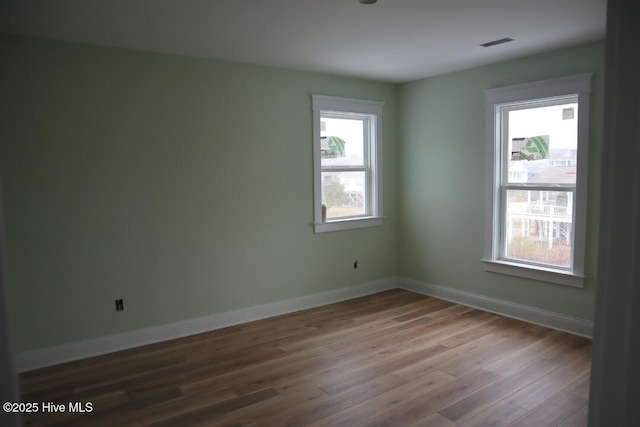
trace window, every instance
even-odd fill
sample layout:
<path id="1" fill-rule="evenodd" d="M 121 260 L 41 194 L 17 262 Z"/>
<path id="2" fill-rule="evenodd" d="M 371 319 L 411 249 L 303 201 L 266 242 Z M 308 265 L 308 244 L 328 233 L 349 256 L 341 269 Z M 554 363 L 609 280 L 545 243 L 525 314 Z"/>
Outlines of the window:
<path id="1" fill-rule="evenodd" d="M 382 197 L 381 120 L 383 103 L 363 100 L 313 95 L 313 112 L 314 190 L 314 225 L 316 233 L 382 225 Z"/>
<path id="2" fill-rule="evenodd" d="M 485 270 L 580 287 L 584 278 L 584 258 L 586 218 L 589 97 L 591 73 L 575 76 L 485 91 L 487 111 L 487 185 L 485 261 Z"/>

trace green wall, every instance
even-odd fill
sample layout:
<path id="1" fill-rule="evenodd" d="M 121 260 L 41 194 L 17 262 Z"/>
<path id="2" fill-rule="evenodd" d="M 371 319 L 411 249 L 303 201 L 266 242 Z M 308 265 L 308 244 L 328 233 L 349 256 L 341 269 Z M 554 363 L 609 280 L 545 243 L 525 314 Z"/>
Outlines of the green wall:
<path id="1" fill-rule="evenodd" d="M 351 286 L 389 277 L 402 276 L 587 319 L 593 318 L 597 238 L 602 118 L 604 43 L 591 44 L 395 86 L 376 82 L 203 59 L 87 46 L 0 34 L 2 62 L 0 69 L 0 161 L 4 199 L 8 276 L 15 349 L 21 352 L 159 325 Z M 593 71 L 593 82 L 586 284 L 583 290 L 484 272 L 481 262 L 484 236 L 485 118 L 483 89 Z M 314 235 L 312 227 L 311 93 L 384 101 L 384 226 Z M 125 312 L 114 311 L 116 298 L 125 299 Z"/>
<path id="2" fill-rule="evenodd" d="M 400 85 L 398 96 L 398 135 L 400 143 L 398 155 L 399 241 L 399 274 L 422 282 L 441 285 L 581 318 L 592 320 L 595 301 L 600 165 L 602 141 L 604 41 L 472 69 Z M 593 71 L 591 104 L 588 219 L 585 287 L 580 289 L 485 272 L 482 264 L 485 221 L 485 110 L 482 90 L 576 74 Z"/>
<path id="3" fill-rule="evenodd" d="M 16 351 L 20 352 L 158 325 L 350 286 L 392 276 L 397 274 L 396 251 L 396 88 L 390 84 L 185 57 L 95 47 L 4 35 L 0 35 L 0 137 L 2 141 L 0 156 L 4 197 L 9 290 Z M 319 234 L 313 234 L 311 93 L 384 101 L 384 211 L 387 218 L 383 227 Z M 125 300 L 125 312 L 115 312 L 114 299 Z"/>

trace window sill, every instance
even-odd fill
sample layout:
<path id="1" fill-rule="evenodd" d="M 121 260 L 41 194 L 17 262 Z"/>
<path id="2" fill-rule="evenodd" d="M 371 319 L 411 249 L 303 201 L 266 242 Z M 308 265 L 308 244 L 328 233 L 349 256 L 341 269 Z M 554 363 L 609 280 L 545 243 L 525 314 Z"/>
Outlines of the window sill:
<path id="1" fill-rule="evenodd" d="M 514 263 L 513 262 L 483 259 L 485 267 L 485 271 L 521 277 L 536 280 L 575 287 L 582 288 L 585 277 L 568 271 Z"/>
<path id="2" fill-rule="evenodd" d="M 364 217 L 330 221 L 319 223 L 314 223 L 314 232 L 319 233 L 353 229 L 371 227 L 383 225 L 383 217 L 372 216 L 370 217 Z"/>

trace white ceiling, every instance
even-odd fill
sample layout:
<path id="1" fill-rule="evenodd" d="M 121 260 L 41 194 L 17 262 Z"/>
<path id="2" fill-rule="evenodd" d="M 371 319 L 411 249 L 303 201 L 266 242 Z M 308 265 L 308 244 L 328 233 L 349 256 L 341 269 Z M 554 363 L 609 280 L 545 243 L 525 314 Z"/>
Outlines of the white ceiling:
<path id="1" fill-rule="evenodd" d="M 358 0 L 19 0 L 4 0 L 0 10 L 0 31 L 100 45 L 218 59 L 351 76 L 396 83 L 408 81 L 605 38 L 606 0 L 379 0 L 375 5 L 361 5 Z M 505 37 L 514 38 L 513 42 L 488 48 L 479 47 L 479 44 Z"/>

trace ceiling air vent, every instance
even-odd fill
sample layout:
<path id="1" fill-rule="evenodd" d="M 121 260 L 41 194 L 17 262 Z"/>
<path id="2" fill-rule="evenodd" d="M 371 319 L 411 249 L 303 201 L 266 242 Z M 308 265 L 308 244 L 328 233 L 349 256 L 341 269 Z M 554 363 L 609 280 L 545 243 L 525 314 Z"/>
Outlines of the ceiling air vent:
<path id="1" fill-rule="evenodd" d="M 488 47 L 497 45 L 513 41 L 515 39 L 509 38 L 504 38 L 500 39 L 480 44 L 480 46 L 484 47 Z"/>

